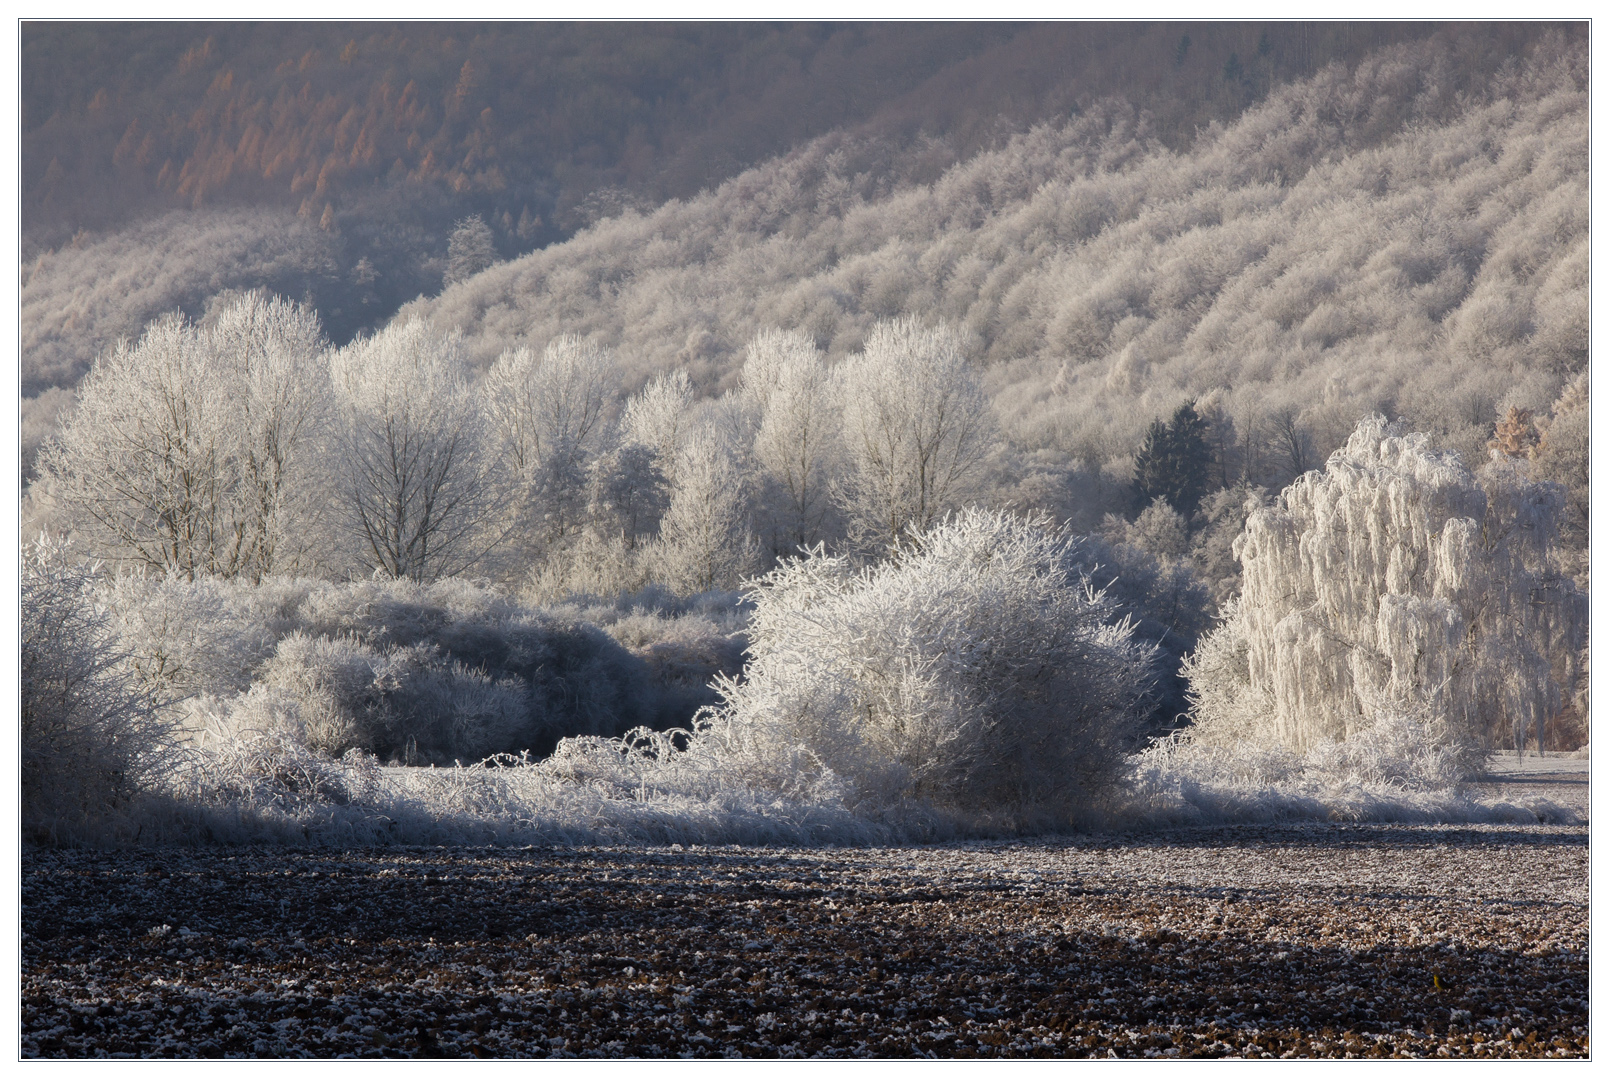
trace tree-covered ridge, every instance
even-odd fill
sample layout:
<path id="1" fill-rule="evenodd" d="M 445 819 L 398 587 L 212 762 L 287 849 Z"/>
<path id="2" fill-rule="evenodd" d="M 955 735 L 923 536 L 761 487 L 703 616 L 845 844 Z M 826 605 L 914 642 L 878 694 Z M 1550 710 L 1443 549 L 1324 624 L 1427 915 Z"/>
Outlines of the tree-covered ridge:
<path id="1" fill-rule="evenodd" d="M 1354 64 L 1373 47 L 1434 35 L 1452 46 L 1457 78 L 1482 77 L 1495 61 L 1544 31 L 1541 25 L 1323 24 L 966 24 L 190 23 L 33 23 L 23 25 L 21 103 L 24 231 L 53 244 L 81 227 L 106 228 L 150 209 L 244 203 L 292 206 L 319 222 L 385 198 L 477 210 L 496 220 L 511 251 L 559 236 L 622 201 L 685 197 L 817 135 L 862 124 L 867 136 L 921 139 L 906 163 L 917 172 L 933 167 L 937 134 L 940 167 L 1010 131 L 1116 92 L 1152 112 L 1162 137 L 1178 146 L 1206 122 L 1229 119 L 1280 82 L 1310 74 L 1334 59 Z"/>
<path id="2" fill-rule="evenodd" d="M 1494 76 L 1477 95 L 1455 93 L 1445 75 L 1458 57 L 1437 42 L 1386 49 L 1352 71 L 1339 67 L 1279 90 L 1231 124 L 1207 129 L 1187 152 L 1170 151 L 1126 102 L 1107 101 L 1064 123 L 1042 125 L 949 169 L 935 182 L 886 188 L 882 146 L 836 134 L 746 173 L 703 196 L 602 222 L 566 243 L 500 266 L 405 310 L 464 328 L 469 355 L 484 364 L 508 346 L 574 332 L 614 347 L 635 379 L 682 367 L 707 394 L 733 385 L 743 344 L 766 325 L 803 329 L 835 360 L 858 350 L 875 322 L 905 312 L 955 324 L 971 335 L 1008 433 L 1020 447 L 1087 461 L 1126 477 L 1147 423 L 1191 397 L 1213 418 L 1230 460 L 1257 482 L 1279 486 L 1338 446 L 1364 412 L 1403 415 L 1479 460 L 1499 404 L 1543 409 L 1587 360 L 1587 52 L 1557 35 Z"/>
<path id="3" fill-rule="evenodd" d="M 635 28 L 682 59 L 620 74 L 578 27 L 463 27 L 314 24 L 137 25 L 29 24 L 24 35 L 22 343 L 24 469 L 93 358 L 166 311 L 202 318 L 216 293 L 260 287 L 313 305 L 337 344 L 382 324 L 405 302 L 459 280 L 471 349 L 485 365 L 511 340 L 578 332 L 618 346 L 633 389 L 657 370 L 686 365 L 704 392 L 730 384 L 738 350 L 766 325 L 804 329 L 835 359 L 856 350 L 874 321 L 909 312 L 967 326 L 995 360 L 1013 362 L 1011 409 L 1029 444 L 1112 464 L 1120 475 L 1148 420 L 1192 396 L 1222 412 L 1220 384 L 1276 384 L 1214 436 L 1277 484 L 1319 461 L 1361 410 L 1411 413 L 1420 427 L 1463 430 L 1466 455 L 1479 448 L 1491 401 L 1512 386 L 1458 385 L 1458 359 L 1436 360 L 1401 402 L 1389 374 L 1331 387 L 1332 356 L 1365 373 L 1430 353 L 1455 322 L 1473 339 L 1536 340 L 1542 354 L 1581 351 L 1585 337 L 1585 62 L 1576 29 L 1531 25 L 1077 24 L 1009 28 L 969 25 L 960 39 L 923 26 Z M 437 126 L 409 133 L 422 148 L 450 126 L 440 106 L 473 47 L 520 60 L 475 92 L 521 84 L 536 52 L 516 47 L 540 31 L 574 44 L 565 69 L 627 102 L 647 71 L 696 72 L 659 97 L 632 176 L 608 164 L 619 126 L 597 116 L 586 152 L 605 166 L 554 165 L 553 185 L 492 193 L 351 171 L 349 145 L 321 200 L 266 181 L 236 168 L 203 206 L 150 186 L 162 165 L 118 175 L 111 158 L 137 112 L 191 142 L 228 118 L 235 155 L 256 95 L 271 83 L 348 117 L 342 94 L 413 81 Z M 544 135 L 505 145 L 506 126 L 546 123 L 539 96 L 493 107 L 500 167 L 559 159 L 571 151 Z M 337 136 L 310 120 L 292 134 L 312 155 L 295 167 L 316 188 Z M 469 283 L 465 274 L 605 217 L 613 223 Z M 829 127 L 834 132 L 696 198 L 633 212 L 699 188 Z M 1092 384 L 1111 423 L 1067 417 L 1064 389 Z M 466 222 L 480 230 L 474 259 L 455 257 L 453 236 Z M 1541 414 L 1553 388 L 1536 385 L 1512 403 Z M 1281 82 L 1336 56 L 1348 61 L 1307 82 Z M 126 218 L 183 205 L 111 232 L 82 231 Z M 62 172 L 56 187 L 35 185 L 54 159 Z M 234 74 L 228 93 L 209 89 L 225 66 Z M 1542 84 L 1565 88 L 1540 113 Z M 760 34 L 741 49 L 720 35 Z M 172 178 L 192 159 L 175 148 Z M 1424 402 L 1457 417 L 1418 415 Z"/>

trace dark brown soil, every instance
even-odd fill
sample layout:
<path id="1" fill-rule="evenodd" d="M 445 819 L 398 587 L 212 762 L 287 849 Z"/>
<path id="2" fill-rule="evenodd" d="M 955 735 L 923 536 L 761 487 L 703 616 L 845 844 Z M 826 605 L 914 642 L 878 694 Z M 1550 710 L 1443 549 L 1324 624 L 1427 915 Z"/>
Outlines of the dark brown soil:
<path id="1" fill-rule="evenodd" d="M 22 1051 L 25 1056 L 1091 1056 L 1585 1056 L 1588 1049 L 1588 828 L 1579 826 L 1323 826 L 1186 830 L 1162 835 L 912 849 L 419 849 L 328 853 L 267 849 L 22 854 Z"/>

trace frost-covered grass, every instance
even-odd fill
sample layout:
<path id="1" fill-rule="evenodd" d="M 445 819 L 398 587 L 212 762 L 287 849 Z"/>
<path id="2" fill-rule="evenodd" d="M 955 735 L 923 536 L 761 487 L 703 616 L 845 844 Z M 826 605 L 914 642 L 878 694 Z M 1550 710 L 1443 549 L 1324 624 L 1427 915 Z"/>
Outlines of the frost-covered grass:
<path id="1" fill-rule="evenodd" d="M 434 844 L 611 844 L 726 843 L 799 846 L 931 843 L 1021 834 L 1025 830 L 911 801 L 896 806 L 848 808 L 843 787 L 827 784 L 786 794 L 741 782 L 704 745 L 673 752 L 670 736 L 644 733 L 636 740 L 568 742 L 542 762 L 492 761 L 465 767 L 377 769 L 357 756 L 336 762 L 289 754 L 219 760 L 209 789 L 192 788 L 187 798 L 153 806 L 147 839 L 159 842 L 261 842 L 339 846 Z M 1079 821 L 1078 831 L 1148 832 L 1181 826 L 1329 822 L 1536 824 L 1580 824 L 1578 813 L 1547 798 L 1493 796 L 1472 785 L 1418 786 L 1327 771 L 1322 762 L 1268 754 L 1265 759 L 1214 749 L 1188 754 L 1153 752 L 1131 758 L 1127 778 L 1101 810 Z M 240 782 L 243 763 L 254 780 Z"/>

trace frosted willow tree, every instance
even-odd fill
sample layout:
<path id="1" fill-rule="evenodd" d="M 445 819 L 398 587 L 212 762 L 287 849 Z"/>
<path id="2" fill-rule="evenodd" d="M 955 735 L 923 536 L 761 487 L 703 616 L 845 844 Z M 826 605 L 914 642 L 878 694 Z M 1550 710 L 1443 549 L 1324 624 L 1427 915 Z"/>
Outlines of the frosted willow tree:
<path id="1" fill-rule="evenodd" d="M 1188 667 L 1199 741 L 1223 743 L 1245 740 L 1302 751 L 1372 731 L 1387 716 L 1417 717 L 1445 739 L 1516 746 L 1558 709 L 1586 633 L 1586 600 L 1553 565 L 1551 549 L 1562 504 L 1558 487 L 1530 482 L 1516 467 L 1495 461 L 1477 480 L 1452 453 L 1432 450 L 1428 438 L 1376 417 L 1365 419 L 1323 469 L 1298 478 L 1273 506 L 1253 512 L 1235 548 L 1243 566 L 1243 592 L 1223 626 L 1208 636 Z"/>
<path id="2" fill-rule="evenodd" d="M 842 363 L 843 439 L 848 469 L 838 494 L 856 540 L 870 545 L 894 546 L 907 529 L 927 530 L 966 493 L 988 450 L 993 429 L 989 404 L 966 357 L 961 337 L 948 327 L 930 328 L 911 317 L 877 324 L 861 352 Z"/>
<path id="3" fill-rule="evenodd" d="M 480 390 L 485 408 L 496 430 L 512 493 L 517 526 L 545 543 L 559 541 L 578 525 L 585 503 L 589 462 L 603 450 L 605 410 L 618 380 L 613 357 L 607 350 L 569 334 L 550 341 L 539 358 L 527 348 L 505 351 L 488 372 Z"/>
<path id="4" fill-rule="evenodd" d="M 41 455 L 40 475 L 91 554 L 192 578 L 206 575 L 259 577 L 304 568 L 312 559 L 315 536 L 310 524 L 317 497 L 318 456 L 314 446 L 328 386 L 320 359 L 323 340 L 317 316 L 297 304 L 251 295 L 226 305 L 211 326 L 198 327 L 176 314 L 154 322 L 134 345 L 122 342 L 98 361 L 79 388 L 79 409 Z"/>
<path id="5" fill-rule="evenodd" d="M 381 575 L 427 581 L 467 569 L 501 539 L 494 527 L 498 509 L 483 418 L 470 392 L 457 334 L 437 335 L 423 319 L 389 326 L 330 355 L 338 418 L 337 515 L 355 544 L 357 561 Z"/>
<path id="6" fill-rule="evenodd" d="M 763 331 L 748 346 L 740 393 L 755 418 L 752 454 L 763 475 L 762 514 L 774 554 L 784 555 L 819 542 L 825 519 L 831 509 L 829 487 L 841 420 L 840 397 L 823 354 L 802 331 Z"/>

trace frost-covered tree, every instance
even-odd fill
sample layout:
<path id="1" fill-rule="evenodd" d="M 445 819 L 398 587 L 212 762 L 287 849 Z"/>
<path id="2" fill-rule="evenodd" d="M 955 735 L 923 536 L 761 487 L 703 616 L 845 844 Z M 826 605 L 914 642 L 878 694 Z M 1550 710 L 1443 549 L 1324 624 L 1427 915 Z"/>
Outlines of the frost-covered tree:
<path id="1" fill-rule="evenodd" d="M 605 436 L 605 411 L 618 381 L 613 356 L 606 350 L 569 334 L 550 341 L 539 358 L 527 348 L 504 351 L 488 372 L 479 390 L 483 405 L 497 431 L 520 527 L 549 543 L 561 539 L 579 524 L 586 488 L 588 463 L 601 451 Z"/>
<path id="2" fill-rule="evenodd" d="M 320 562 L 312 526 L 318 516 L 317 500 L 324 492 L 325 471 L 318 450 L 327 418 L 328 375 L 322 354 L 325 343 L 316 314 L 278 298 L 248 295 L 223 307 L 205 333 L 210 348 L 219 358 L 231 382 L 243 387 L 236 416 L 242 500 L 246 507 L 242 551 L 245 573 L 255 581 L 265 575 L 304 571 Z"/>
<path id="3" fill-rule="evenodd" d="M 1130 524 L 1117 515 L 1109 513 L 1104 520 L 1103 533 L 1111 542 L 1128 544 L 1161 559 L 1176 559 L 1185 555 L 1190 547 L 1190 536 L 1186 519 L 1160 495 Z"/>
<path id="4" fill-rule="evenodd" d="M 626 550 L 635 551 L 657 532 L 668 501 L 667 485 L 650 449 L 636 442 L 619 446 L 594 460 L 589 467 L 588 503 L 587 516 L 591 526 L 610 539 L 618 539 Z"/>
<path id="5" fill-rule="evenodd" d="M 634 442 L 648 447 L 654 452 L 656 465 L 669 481 L 674 481 L 678 448 L 689 427 L 689 416 L 693 403 L 692 384 L 685 370 L 678 369 L 656 377 L 628 401 L 622 413 L 620 426 L 622 442 Z"/>
<path id="6" fill-rule="evenodd" d="M 1590 444 L 1589 371 L 1583 370 L 1567 384 L 1553 405 L 1549 421 L 1532 453 L 1531 471 L 1535 478 L 1560 484 L 1566 494 L 1566 508 L 1560 537 L 1580 581 L 1586 581 L 1591 496 L 1590 475 Z"/>
<path id="7" fill-rule="evenodd" d="M 826 769 L 848 786 L 847 802 L 873 813 L 918 800 L 996 827 L 1054 827 L 1085 819 L 1121 776 L 1120 758 L 1143 729 L 1152 685 L 1152 646 L 1141 643 L 1074 563 L 1072 541 L 1046 523 L 971 508 L 904 543 L 888 560 L 856 572 L 847 558 L 825 556 L 819 548 L 806 558 L 789 560 L 758 583 L 746 676 L 719 683 L 725 701 L 712 732 L 738 754 L 754 752 L 759 762 L 789 760 L 800 747 L 816 771 Z"/>
<path id="8" fill-rule="evenodd" d="M 819 543 L 825 520 L 831 509 L 829 490 L 836 458 L 842 410 L 838 389 L 822 354 L 807 335 L 799 332 L 766 331 L 750 343 L 741 383 L 741 395 L 749 399 L 759 420 L 753 443 L 753 457 L 764 475 L 763 514 L 774 554 L 784 554 Z"/>
<path id="9" fill-rule="evenodd" d="M 686 594 L 716 588 L 734 588 L 754 567 L 759 552 L 748 526 L 748 486 L 742 471 L 735 465 L 731 449 L 713 431 L 699 430 L 687 437 L 677 452 L 676 475 L 651 558 L 659 581 Z"/>
<path id="10" fill-rule="evenodd" d="M 1189 670 L 1200 739 L 1211 742 L 1256 741 L 1300 751 L 1371 732 L 1388 715 L 1418 716 L 1440 726 L 1446 738 L 1517 746 L 1557 711 L 1573 679 L 1586 629 L 1586 600 L 1555 567 L 1551 550 L 1562 502 L 1558 488 L 1531 482 L 1513 465 L 1496 462 L 1474 477 L 1453 453 L 1432 450 L 1429 438 L 1377 417 L 1367 418 L 1321 471 L 1310 472 L 1288 487 L 1275 505 L 1253 512 L 1235 548 L 1243 567 L 1243 591 L 1225 624 L 1206 638 Z"/>
<path id="11" fill-rule="evenodd" d="M 98 360 L 80 388 L 78 410 L 41 454 L 40 473 L 88 550 L 99 556 L 190 577 L 212 575 L 252 577 L 306 568 L 313 559 L 317 542 L 312 528 L 319 460 L 315 444 L 328 385 L 320 358 L 323 341 L 317 316 L 301 306 L 252 294 L 227 304 L 209 326 L 196 326 L 176 314 L 156 321 L 135 344 L 123 342 Z"/>
<path id="12" fill-rule="evenodd" d="M 444 285 L 452 285 L 467 280 L 497 262 L 492 230 L 480 216 L 474 216 L 459 220 L 451 234 L 448 247 L 447 267 L 444 273 Z"/>
<path id="13" fill-rule="evenodd" d="M 439 335 L 422 319 L 393 324 L 332 353 L 330 363 L 338 417 L 337 517 L 354 543 L 359 563 L 384 576 L 427 581 L 467 569 L 501 538 L 491 531 L 498 510 L 485 422 L 470 391 L 457 334 Z"/>
<path id="14" fill-rule="evenodd" d="M 1244 529 L 1248 515 L 1267 504 L 1267 492 L 1243 480 L 1227 488 L 1222 488 L 1207 495 L 1199 505 L 1196 517 L 1197 530 L 1191 544 L 1190 557 L 1202 580 L 1210 590 L 1215 604 L 1221 606 L 1240 593 L 1241 583 L 1240 563 L 1232 548 Z"/>
<path id="15" fill-rule="evenodd" d="M 861 352 L 840 365 L 844 424 L 842 436 L 848 469 L 837 494 L 859 542 L 892 548 L 909 528 L 927 530 L 966 495 L 988 451 L 994 430 L 988 401 L 967 358 L 960 334 L 948 327 L 930 327 L 911 317 L 877 324 Z"/>

